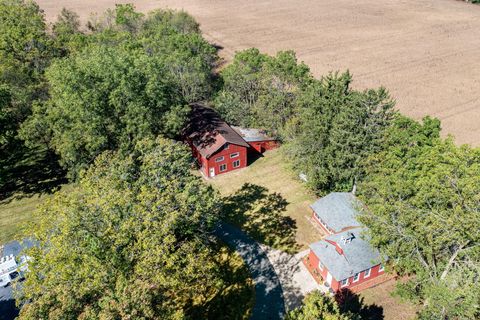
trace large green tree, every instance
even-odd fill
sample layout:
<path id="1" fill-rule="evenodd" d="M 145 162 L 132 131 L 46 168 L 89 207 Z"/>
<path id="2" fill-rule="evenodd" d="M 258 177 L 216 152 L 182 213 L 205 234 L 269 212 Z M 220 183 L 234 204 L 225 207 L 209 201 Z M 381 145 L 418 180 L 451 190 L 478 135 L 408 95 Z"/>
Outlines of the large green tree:
<path id="1" fill-rule="evenodd" d="M 46 71 L 51 97 L 47 103 L 34 108 L 34 113 L 22 127 L 22 136 L 31 144 L 45 141 L 60 156 L 62 164 L 74 175 L 90 164 L 97 155 L 106 150 L 120 149 L 129 152 L 140 139 L 161 135 L 172 137 L 178 134 L 186 116 L 188 103 L 209 97 L 212 86 L 211 81 L 212 67 L 216 60 L 215 49 L 202 38 L 192 21 L 185 14 L 168 11 L 157 11 L 150 13 L 147 17 L 134 11 L 132 5 L 118 5 L 112 14 L 115 19 L 97 22 L 91 35 L 68 41 L 70 53 L 68 57 L 56 60 Z M 76 30 L 75 17 L 64 12 L 64 19 L 59 21 L 55 30 L 60 30 L 67 39 Z M 79 44 L 83 44 L 83 49 L 78 48 Z"/>
<path id="2" fill-rule="evenodd" d="M 32 103 L 37 100 L 44 100 L 47 96 L 46 82 L 44 78 L 44 70 L 49 64 L 52 57 L 51 46 L 51 40 L 48 35 L 43 13 L 34 2 L 19 0 L 0 0 L 0 84 L 3 88 L 7 87 L 9 92 L 9 129 L 15 133 L 10 136 L 9 140 L 13 139 L 20 124 L 30 113 Z"/>
<path id="3" fill-rule="evenodd" d="M 221 75 L 223 82 L 223 86 L 215 99 L 215 106 L 225 119 L 233 124 L 248 127 L 260 127 L 279 134 L 287 122 L 295 113 L 296 107 L 295 99 L 305 85 L 311 81 L 312 77 L 307 66 L 298 62 L 293 51 L 280 52 L 274 57 L 260 53 L 258 49 L 252 48 L 236 54 L 231 64 L 221 71 Z"/>
<path id="4" fill-rule="evenodd" d="M 382 140 L 384 132 L 390 125 L 395 113 L 393 109 L 394 103 L 385 89 L 369 90 L 361 92 L 352 90 L 350 86 L 352 80 L 351 75 L 347 72 L 342 74 L 331 74 L 317 81 L 313 81 L 311 85 L 302 92 L 298 99 L 299 107 L 297 117 L 291 119 L 284 131 L 287 142 L 287 153 L 295 170 L 306 175 L 308 186 L 320 193 L 331 191 L 350 191 L 355 181 L 363 178 L 363 162 L 369 154 L 379 151 L 382 147 Z"/>
<path id="5" fill-rule="evenodd" d="M 325 294 L 320 291 L 313 291 L 305 297 L 301 306 L 289 312 L 288 313 L 285 319 L 288 320 L 347 320 L 358 319 L 360 318 L 349 312 L 342 312 L 334 298 Z"/>
<path id="6" fill-rule="evenodd" d="M 221 284 L 210 243 L 210 232 L 217 218 L 218 203 L 216 192 L 190 173 L 191 157 L 185 145 L 162 139 L 140 141 L 132 154 L 125 156 L 120 153 L 106 152 L 97 158 L 94 164 L 82 176 L 78 185 L 60 192 L 42 206 L 36 216 L 38 222 L 27 231 L 38 244 L 28 253 L 32 258 L 26 280 L 21 287 L 21 299 L 25 304 L 20 313 L 20 319 L 180 319 L 186 317 L 190 309 L 205 302 L 212 289 Z"/>
<path id="7" fill-rule="evenodd" d="M 439 121 L 428 118 L 421 124 L 401 117 L 386 135 L 386 143 L 391 143 L 389 148 L 370 157 L 366 169 L 366 177 L 359 187 L 360 196 L 368 208 L 360 216 L 360 221 L 366 225 L 373 245 L 379 248 L 384 255 L 390 259 L 392 268 L 401 275 L 408 275 L 410 280 L 399 288 L 399 293 L 424 305 L 419 317 L 427 319 L 474 319 L 480 316 L 480 294 L 478 290 L 480 273 L 480 233 L 477 228 L 480 218 L 480 150 L 466 146 L 456 146 L 451 138 L 443 141 L 439 136 Z"/>

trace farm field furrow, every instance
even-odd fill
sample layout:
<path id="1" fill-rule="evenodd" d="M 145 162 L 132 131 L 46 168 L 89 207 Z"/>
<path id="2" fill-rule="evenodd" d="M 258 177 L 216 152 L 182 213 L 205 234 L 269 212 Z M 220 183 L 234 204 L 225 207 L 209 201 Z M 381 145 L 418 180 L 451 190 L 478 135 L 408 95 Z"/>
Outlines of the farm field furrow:
<path id="1" fill-rule="evenodd" d="M 146 11 L 159 8 L 185 9 L 199 21 L 206 38 L 223 48 L 221 55 L 228 61 L 236 51 L 251 47 L 257 47 L 262 51 L 272 54 L 279 50 L 294 49 L 297 53 L 298 58 L 308 64 L 315 75 L 320 76 L 330 71 L 350 69 L 354 77 L 354 86 L 361 89 L 383 85 L 390 90 L 400 111 L 417 119 L 429 114 L 442 119 L 443 134 L 454 134 L 457 142 L 479 145 L 480 137 L 480 30 L 480 7 L 453 0 L 386 0 L 382 1 L 366 0 L 245 0 L 241 1 L 231 0 L 216 1 L 208 0 L 139 0 L 135 1 L 103 0 L 86 0 L 82 1 L 64 0 L 38 0 L 39 5 L 45 10 L 47 17 L 51 22 L 63 6 L 77 12 L 85 22 L 91 12 L 101 12 L 117 3 L 133 2 L 139 11 Z"/>

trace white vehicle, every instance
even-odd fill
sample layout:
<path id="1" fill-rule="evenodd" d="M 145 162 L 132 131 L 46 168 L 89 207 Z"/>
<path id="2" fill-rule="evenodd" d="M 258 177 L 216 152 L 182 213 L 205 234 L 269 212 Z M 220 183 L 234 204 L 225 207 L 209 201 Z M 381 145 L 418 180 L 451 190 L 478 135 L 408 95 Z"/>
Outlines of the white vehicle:
<path id="1" fill-rule="evenodd" d="M 22 256 L 17 260 L 11 253 L 11 255 L 0 258 L 0 286 L 6 287 L 17 277 L 23 278 L 23 274 L 27 269 L 27 263 L 29 259 L 27 256 Z"/>

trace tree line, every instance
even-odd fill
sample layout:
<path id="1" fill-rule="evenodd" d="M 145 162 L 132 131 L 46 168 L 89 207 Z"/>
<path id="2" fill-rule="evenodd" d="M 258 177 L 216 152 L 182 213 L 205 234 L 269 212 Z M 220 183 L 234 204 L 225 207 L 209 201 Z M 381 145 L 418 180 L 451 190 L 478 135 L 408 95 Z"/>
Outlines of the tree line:
<path id="1" fill-rule="evenodd" d="M 0 155 L 5 158 L 12 147 L 23 143 L 29 148 L 42 148 L 55 155 L 74 183 L 74 191 L 60 192 L 38 212 L 39 224 L 28 231 L 39 241 L 39 247 L 32 250 L 31 276 L 27 279 L 20 301 L 26 302 L 20 317 L 26 319 L 51 318 L 143 318 L 190 318 L 192 305 L 202 305 L 222 281 L 212 256 L 210 232 L 219 216 L 220 203 L 215 192 L 191 175 L 189 153 L 175 141 L 187 115 L 189 102 L 208 100 L 229 123 L 249 127 L 260 127 L 279 137 L 286 158 L 295 172 L 304 174 L 309 187 L 320 195 L 333 191 L 350 191 L 356 185 L 360 197 L 369 208 L 359 219 L 369 227 L 372 242 L 390 261 L 391 270 L 411 279 L 397 289 L 398 293 L 423 305 L 419 318 L 476 318 L 479 314 L 480 295 L 477 291 L 480 261 L 478 223 L 480 219 L 479 150 L 440 137 L 440 121 L 427 117 L 419 122 L 399 114 L 394 108 L 395 103 L 385 88 L 358 91 L 352 88 L 352 76 L 349 72 L 329 74 L 316 80 L 306 65 L 298 62 L 294 52 L 285 50 L 272 57 L 252 48 L 238 53 L 217 76 L 214 71 L 217 61 L 216 49 L 203 39 L 197 22 L 186 13 L 163 10 L 140 14 L 130 5 L 120 5 L 89 21 L 85 30 L 74 12 L 63 10 L 54 24 L 46 25 L 43 13 L 34 2 L 19 0 L 1 0 L 0 6 Z M 291 314 L 292 319 L 307 311 L 322 319 L 322 308 L 344 318 L 352 316 L 338 311 L 327 301 L 312 298 L 305 306 Z"/>

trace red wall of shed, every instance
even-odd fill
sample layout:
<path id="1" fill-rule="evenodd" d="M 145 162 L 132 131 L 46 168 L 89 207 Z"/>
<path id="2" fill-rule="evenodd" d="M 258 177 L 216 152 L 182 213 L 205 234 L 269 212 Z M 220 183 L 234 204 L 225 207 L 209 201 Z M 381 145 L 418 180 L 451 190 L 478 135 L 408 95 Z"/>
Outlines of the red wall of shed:
<path id="1" fill-rule="evenodd" d="M 265 141 L 261 141 L 249 142 L 250 147 L 251 145 L 252 150 L 257 152 L 262 153 L 268 150 L 271 150 L 276 148 L 280 145 L 279 144 L 277 141 L 271 140 L 267 140 Z"/>

